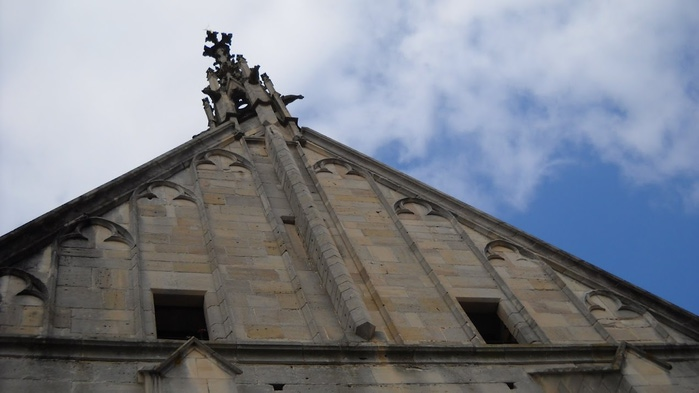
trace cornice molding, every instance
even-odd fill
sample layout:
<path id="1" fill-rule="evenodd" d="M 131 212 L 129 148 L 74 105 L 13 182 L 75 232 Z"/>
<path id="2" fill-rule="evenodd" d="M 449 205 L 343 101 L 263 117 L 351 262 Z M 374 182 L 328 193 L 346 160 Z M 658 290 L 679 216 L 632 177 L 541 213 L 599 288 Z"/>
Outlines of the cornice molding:
<path id="1" fill-rule="evenodd" d="M 353 343 L 321 344 L 300 342 L 274 343 L 260 341 L 226 343 L 214 341 L 204 341 L 205 345 L 218 354 L 237 364 L 283 364 L 326 365 L 389 364 L 494 365 L 546 365 L 566 363 L 571 364 L 608 364 L 613 362 L 619 349 L 619 345 L 603 344 L 573 345 L 546 344 L 526 345 L 521 344 L 480 346 L 464 345 L 378 345 L 374 343 Z M 11 357 L 70 360 L 129 361 L 160 363 L 182 346 L 183 341 L 171 340 L 149 341 L 119 341 L 0 336 L 0 356 Z M 649 344 L 633 346 L 665 362 L 690 361 L 699 361 L 699 344 Z"/>

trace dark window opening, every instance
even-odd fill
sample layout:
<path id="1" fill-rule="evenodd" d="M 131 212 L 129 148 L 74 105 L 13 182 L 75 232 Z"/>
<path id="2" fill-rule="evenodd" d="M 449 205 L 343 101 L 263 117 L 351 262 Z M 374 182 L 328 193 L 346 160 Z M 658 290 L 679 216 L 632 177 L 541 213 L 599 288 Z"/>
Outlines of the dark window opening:
<path id="1" fill-rule="evenodd" d="M 487 344 L 516 344 L 517 341 L 497 314 L 498 302 L 494 301 L 477 301 L 460 301 L 459 303 L 478 332 Z"/>
<path id="2" fill-rule="evenodd" d="M 285 224 L 295 225 L 295 217 L 293 216 L 281 216 L 282 222 Z"/>
<path id="3" fill-rule="evenodd" d="M 204 310 L 204 295 L 164 294 L 153 293 L 155 311 L 156 329 L 157 339 L 167 339 L 186 340 L 193 336 L 201 340 L 208 340 L 208 333 Z"/>
<path id="4" fill-rule="evenodd" d="M 279 383 L 274 383 L 270 385 L 273 387 L 273 391 L 283 391 L 285 384 Z"/>

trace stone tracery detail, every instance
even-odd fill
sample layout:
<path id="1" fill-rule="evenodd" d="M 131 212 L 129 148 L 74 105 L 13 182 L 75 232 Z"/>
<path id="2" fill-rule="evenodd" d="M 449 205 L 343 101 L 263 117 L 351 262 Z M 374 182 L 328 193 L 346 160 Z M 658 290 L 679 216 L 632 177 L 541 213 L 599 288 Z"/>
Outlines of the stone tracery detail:
<path id="1" fill-rule="evenodd" d="M 654 341 L 675 342 L 669 334 L 647 309 L 630 299 L 605 289 L 597 289 L 585 293 L 584 301 L 593 316 L 616 338 L 623 341 L 641 342 Z"/>
<path id="2" fill-rule="evenodd" d="M 646 313 L 645 309 L 630 300 L 615 294 L 607 290 L 594 290 L 587 292 L 584 296 L 584 300 L 591 312 L 600 318 L 602 313 L 607 314 L 614 319 L 629 319 L 640 318 Z M 603 313 L 597 312 L 595 311 L 600 311 Z"/>
<path id="3" fill-rule="evenodd" d="M 249 170 L 253 167 L 246 159 L 232 152 L 221 149 L 214 149 L 207 151 L 200 154 L 195 157 L 194 162 L 196 166 L 207 164 L 210 165 L 215 166 L 217 170 L 222 171 L 232 170 L 235 167 Z"/>
<path id="4" fill-rule="evenodd" d="M 59 245 L 68 240 L 89 240 L 87 236 L 85 236 L 84 232 L 87 227 L 94 226 L 99 226 L 108 230 L 111 234 L 103 240 L 106 241 L 114 241 L 123 243 L 130 247 L 134 247 L 135 243 L 130 233 L 123 227 L 111 221 L 98 217 L 88 217 L 82 219 L 75 223 L 68 232 L 58 238 L 58 243 Z"/>
<path id="5" fill-rule="evenodd" d="M 513 243 L 500 239 L 498 240 L 492 241 L 487 244 L 484 249 L 485 254 L 488 259 L 505 259 L 505 254 L 510 253 L 514 255 L 516 260 L 526 260 L 533 261 L 538 260 L 537 256 L 523 248 Z"/>
<path id="6" fill-rule="evenodd" d="M 328 159 L 323 159 L 317 162 L 313 165 L 313 170 L 317 173 L 330 173 L 340 175 L 355 175 L 364 177 L 366 175 L 362 169 L 356 168 L 350 163 L 344 160 L 336 158 L 326 158 Z M 338 173 L 337 169 L 344 168 L 346 173 Z"/>
<path id="7" fill-rule="evenodd" d="M 45 284 L 35 276 L 21 269 L 9 267 L 0 268 L 0 278 L 7 276 L 15 277 L 18 278 L 24 282 L 24 288 L 15 294 L 13 296 L 31 296 L 39 299 L 45 302 L 48 298 L 48 290 Z M 0 292 L 0 303 L 3 302 L 2 292 Z"/>
<path id="8" fill-rule="evenodd" d="M 44 332 L 49 301 L 49 292 L 47 287 L 42 281 L 32 274 L 20 268 L 8 267 L 1 267 L 0 272 L 0 329 L 4 334 L 13 333 L 40 335 Z"/>
<path id="9" fill-rule="evenodd" d="M 207 99 L 204 100 L 204 107 L 210 123 L 220 124 L 232 117 L 237 117 L 239 112 L 251 109 L 243 84 L 246 80 L 250 83 L 259 83 L 259 71 L 254 67 L 248 78 L 244 78 L 240 63 L 246 60 L 240 55 L 231 55 L 230 49 L 232 34 L 222 33 L 220 39 L 218 38 L 219 32 L 207 31 L 206 42 L 211 43 L 211 46 L 204 46 L 203 55 L 214 58 L 214 68 L 207 69 L 207 78 L 209 85 L 202 91 L 210 97 L 214 104 L 213 111 Z M 257 77 L 257 81 L 249 82 Z"/>
<path id="10" fill-rule="evenodd" d="M 394 209 L 397 214 L 409 214 L 422 217 L 431 216 L 437 216 L 445 218 L 448 218 L 449 213 L 444 209 L 425 200 L 418 198 L 404 198 L 394 203 Z"/>
<path id="11" fill-rule="evenodd" d="M 170 181 L 160 180 L 148 183 L 135 191 L 136 198 L 146 198 L 148 199 L 161 198 L 156 192 L 156 188 L 161 187 L 169 188 L 174 190 L 178 193 L 171 199 L 176 200 L 184 200 L 196 203 L 197 199 L 194 193 L 178 184 Z"/>

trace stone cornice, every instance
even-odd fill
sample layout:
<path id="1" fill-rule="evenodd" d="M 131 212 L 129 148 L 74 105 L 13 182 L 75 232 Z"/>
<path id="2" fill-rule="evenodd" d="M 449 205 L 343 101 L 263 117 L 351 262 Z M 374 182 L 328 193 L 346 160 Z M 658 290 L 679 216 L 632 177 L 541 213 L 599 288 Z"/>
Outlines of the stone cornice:
<path id="1" fill-rule="evenodd" d="M 216 353 L 237 364 L 266 364 L 343 365 L 414 364 L 465 365 L 520 365 L 543 366 L 555 364 L 567 364 L 574 366 L 606 365 L 614 362 L 619 346 L 604 344 L 574 345 L 501 345 L 479 346 L 447 345 L 387 345 L 372 343 L 333 344 L 265 342 L 250 341 L 242 343 L 202 342 Z M 133 361 L 145 363 L 160 363 L 181 346 L 183 342 L 174 340 L 150 341 L 118 341 L 0 336 L 0 356 L 45 359 L 110 361 Z M 633 346 L 664 362 L 699 361 L 699 344 L 677 344 L 669 345 L 649 344 Z"/>

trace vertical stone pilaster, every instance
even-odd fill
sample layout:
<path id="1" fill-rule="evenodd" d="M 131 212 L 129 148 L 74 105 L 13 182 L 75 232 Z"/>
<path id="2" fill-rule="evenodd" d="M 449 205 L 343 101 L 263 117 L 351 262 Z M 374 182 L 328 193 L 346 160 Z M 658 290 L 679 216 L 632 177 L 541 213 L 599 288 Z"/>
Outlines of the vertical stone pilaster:
<path id="1" fill-rule="evenodd" d="M 471 327 L 460 306 L 456 300 L 450 294 L 437 275 L 406 228 L 403 224 L 392 206 L 387 200 L 377 184 L 371 176 L 367 176 L 367 180 L 380 201 L 386 210 L 401 236 L 408 246 L 438 292 L 440 296 L 460 325 L 470 342 L 478 343 L 482 343 L 475 332 Z"/>
<path id="2" fill-rule="evenodd" d="M 58 240 L 55 238 L 51 245 L 51 262 L 47 276 L 47 288 L 49 296 L 44 318 L 45 334 L 48 337 L 55 335 L 55 325 L 57 314 L 57 279 L 59 263 L 59 247 Z M 136 329 L 136 337 L 140 338 L 138 331 L 139 326 L 137 324 Z M 137 292 L 138 288 L 135 289 Z"/>
<path id="3" fill-rule="evenodd" d="M 199 205 L 202 203 L 197 196 L 180 184 L 164 180 L 156 180 L 144 184 L 135 190 L 132 196 L 132 209 L 136 211 L 137 239 L 140 253 L 139 257 L 140 267 L 143 327 L 145 339 L 156 339 L 157 335 L 152 289 L 177 291 L 190 290 L 209 292 L 213 288 L 210 256 L 206 248 L 206 235 Z"/>
<path id="4" fill-rule="evenodd" d="M 360 293 L 353 282 L 328 229 L 317 207 L 308 187 L 304 182 L 301 172 L 283 136 L 271 126 L 266 125 L 266 141 L 275 169 L 295 215 L 304 244 L 312 261 L 316 263 L 318 270 L 341 324 L 365 340 L 369 340 L 374 336 L 375 326 L 371 321 L 369 313 Z"/>
<path id="5" fill-rule="evenodd" d="M 138 330 L 134 323 L 138 318 L 135 283 L 132 276 L 135 267 L 133 259 L 137 248 L 129 231 L 112 221 L 99 217 L 85 217 L 71 224 L 66 232 L 57 238 L 57 268 L 55 288 L 55 310 L 52 335 L 67 337 L 101 338 L 106 337 L 137 337 Z"/>
<path id="6" fill-rule="evenodd" d="M 612 344 L 616 344 L 616 341 L 599 322 L 588 309 L 588 308 L 571 290 L 565 283 L 547 263 L 543 262 L 540 265 L 545 274 L 551 279 L 585 318 L 605 341 Z"/>
<path id="7" fill-rule="evenodd" d="M 133 234 L 134 239 L 137 246 L 135 254 L 134 270 L 131 274 L 134 280 L 135 313 L 134 324 L 135 334 L 138 339 L 142 339 L 146 338 L 146 319 L 144 302 L 145 297 L 148 292 L 144 285 L 144 265 L 142 261 L 142 252 L 139 246 L 140 244 L 140 217 L 138 213 L 136 198 L 132 195 L 128 202 L 130 218 L 130 229 Z"/>
<path id="8" fill-rule="evenodd" d="M 243 83 L 251 104 L 256 112 L 257 116 L 262 124 L 269 123 L 273 123 L 277 121 L 277 117 L 272 106 L 271 99 L 260 83 L 258 74 L 259 66 L 257 66 L 251 70 L 244 58 L 239 58 L 238 64 L 239 64 L 244 79 Z"/>
<path id="9" fill-rule="evenodd" d="M 204 203 L 197 204 L 202 223 L 205 246 L 210 259 L 212 276 L 215 296 L 208 296 L 205 299 L 205 305 L 208 318 L 208 322 L 210 331 L 209 336 L 211 340 L 227 340 L 234 339 L 233 319 L 230 312 L 230 307 L 227 301 L 223 279 L 215 247 L 216 246 L 210 218 L 208 211 Z M 200 182 L 196 161 L 192 163 L 191 168 L 193 174 L 195 189 L 202 201 L 204 200 L 204 194 Z"/>
<path id="10" fill-rule="evenodd" d="M 497 284 L 507 298 L 500 302 L 504 312 L 507 316 L 507 320 L 503 321 L 512 329 L 512 334 L 519 340 L 524 343 L 550 343 L 550 341 L 536 322 L 529 314 L 524 306 L 519 300 L 506 282 L 489 262 L 482 250 L 479 249 L 468 234 L 453 215 L 449 214 L 449 220 L 454 228 L 460 235 Z"/>
<path id="11" fill-rule="evenodd" d="M 405 342 L 391 314 L 385 305 L 388 299 L 384 298 L 367 269 L 363 260 L 359 255 L 355 246 L 343 225 L 340 217 L 330 201 L 330 197 L 323 187 L 317 175 L 314 170 L 311 169 L 307 171 L 315 184 L 315 188 L 323 201 L 333 223 L 346 247 L 347 252 L 349 253 L 355 264 L 356 268 L 380 314 L 391 337 L 399 344 L 404 344 Z M 298 150 L 307 168 L 312 168 L 305 155 L 303 155 L 303 150 L 300 146 Z"/>
<path id="12" fill-rule="evenodd" d="M 266 216 L 268 221 L 272 227 L 275 238 L 282 249 L 282 256 L 285 266 L 294 289 L 294 293 L 298 302 L 301 307 L 301 311 L 312 338 L 315 342 L 326 341 L 328 338 L 323 329 L 318 326 L 314 313 L 308 304 L 303 287 L 301 283 L 289 252 L 291 242 L 287 233 L 284 227 L 284 223 L 280 215 L 275 213 L 274 209 L 269 199 L 263 182 L 257 168 L 253 165 L 251 169 L 252 176 Z M 253 161 L 253 155 L 243 138 L 242 144 L 248 160 Z"/>

